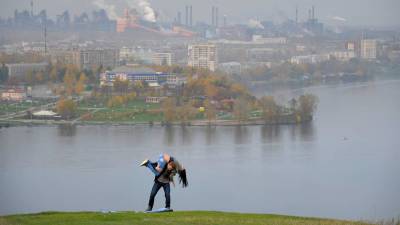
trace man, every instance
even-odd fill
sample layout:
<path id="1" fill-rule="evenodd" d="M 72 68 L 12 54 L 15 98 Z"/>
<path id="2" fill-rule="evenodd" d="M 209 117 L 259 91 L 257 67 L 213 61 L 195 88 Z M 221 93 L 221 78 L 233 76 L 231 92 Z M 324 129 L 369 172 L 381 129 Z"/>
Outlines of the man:
<path id="1" fill-rule="evenodd" d="M 140 166 L 145 166 L 151 170 L 155 176 L 154 183 L 151 192 L 148 204 L 146 211 L 152 211 L 155 197 L 160 188 L 162 187 L 164 191 L 166 200 L 165 203 L 165 208 L 170 211 L 170 182 L 174 183 L 173 177 L 178 173 L 180 179 L 178 183 L 182 183 L 183 188 L 187 187 L 188 183 L 185 168 L 174 158 L 167 154 L 161 154 L 156 162 L 152 162 L 147 159 L 142 162 Z"/>

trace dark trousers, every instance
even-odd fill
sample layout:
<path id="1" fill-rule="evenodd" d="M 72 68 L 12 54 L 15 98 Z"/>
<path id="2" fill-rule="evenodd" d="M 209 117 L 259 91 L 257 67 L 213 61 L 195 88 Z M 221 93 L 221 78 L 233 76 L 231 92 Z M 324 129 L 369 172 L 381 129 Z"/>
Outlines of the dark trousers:
<path id="1" fill-rule="evenodd" d="M 148 205 L 149 207 L 153 208 L 154 202 L 155 197 L 160 188 L 162 187 L 164 191 L 166 200 L 165 203 L 165 207 L 168 208 L 170 207 L 170 184 L 168 183 L 162 183 L 158 181 L 155 181 L 151 191 L 150 197 Z"/>

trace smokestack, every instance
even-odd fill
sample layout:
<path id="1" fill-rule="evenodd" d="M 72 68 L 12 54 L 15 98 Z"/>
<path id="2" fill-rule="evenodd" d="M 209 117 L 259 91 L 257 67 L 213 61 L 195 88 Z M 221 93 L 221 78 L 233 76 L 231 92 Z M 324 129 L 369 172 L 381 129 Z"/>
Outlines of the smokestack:
<path id="1" fill-rule="evenodd" d="M 315 9 L 313 5 L 312 7 L 312 18 L 314 21 L 315 17 Z"/>
<path id="2" fill-rule="evenodd" d="M 193 21 L 192 8 L 192 4 L 190 7 L 190 27 L 194 26 L 193 25 Z"/>
<path id="3" fill-rule="evenodd" d="M 298 6 L 296 6 L 296 15 L 295 20 L 297 26 L 298 23 Z"/>
<path id="4" fill-rule="evenodd" d="M 227 17 L 228 16 L 224 15 L 223 22 L 224 23 L 223 26 L 226 27 L 227 27 Z"/>
<path id="5" fill-rule="evenodd" d="M 189 24 L 189 6 L 185 6 L 185 25 L 188 26 Z"/>
<path id="6" fill-rule="evenodd" d="M 212 25 L 214 28 L 215 24 L 215 8 L 216 7 L 212 6 Z"/>
<path id="7" fill-rule="evenodd" d="M 180 25 L 181 25 L 181 13 L 182 12 L 178 11 L 177 16 L 177 24 Z"/>
<path id="8" fill-rule="evenodd" d="M 215 24 L 218 29 L 219 25 L 219 10 L 217 6 L 216 8 L 215 11 L 216 9 L 215 14 Z"/>
<path id="9" fill-rule="evenodd" d="M 30 4 L 31 8 L 31 15 L 33 18 L 33 0 L 31 0 Z"/>
<path id="10" fill-rule="evenodd" d="M 45 55 L 47 55 L 47 25 L 45 22 L 44 27 L 45 25 L 44 30 L 44 42 L 45 46 L 43 47 L 45 47 L 44 51 L 45 49 Z"/>
<path id="11" fill-rule="evenodd" d="M 308 20 L 311 20 L 311 9 L 309 9 L 308 12 Z"/>

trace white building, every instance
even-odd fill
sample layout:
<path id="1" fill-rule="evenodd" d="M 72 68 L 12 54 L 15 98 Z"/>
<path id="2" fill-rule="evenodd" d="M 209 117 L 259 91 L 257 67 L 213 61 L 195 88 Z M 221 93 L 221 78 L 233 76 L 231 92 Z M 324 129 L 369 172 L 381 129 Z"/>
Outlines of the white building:
<path id="1" fill-rule="evenodd" d="M 287 38 L 285 37 L 264 37 L 261 35 L 253 35 L 252 37 L 252 41 L 259 44 L 286 44 L 287 42 Z"/>
<path id="2" fill-rule="evenodd" d="M 49 64 L 46 62 L 42 62 L 44 63 L 24 63 L 10 64 L 6 64 L 7 69 L 8 67 L 8 72 L 9 78 L 17 77 L 21 78 L 26 76 L 29 72 L 41 72 L 45 71 Z"/>
<path id="3" fill-rule="evenodd" d="M 171 53 L 154 53 L 152 59 L 153 64 L 156 65 L 162 65 L 171 66 L 173 63 L 173 54 Z"/>
<path id="4" fill-rule="evenodd" d="M 212 44 L 195 44 L 193 45 L 189 45 L 188 48 L 188 66 L 194 67 L 197 68 L 209 69 L 211 71 L 215 71 L 217 68 L 218 63 L 217 60 L 217 50 L 216 45 Z"/>
<path id="5" fill-rule="evenodd" d="M 22 101 L 26 99 L 27 98 L 27 94 L 26 93 L 23 89 L 17 88 L 12 88 L 5 90 L 1 92 L 1 100 L 12 101 Z"/>
<path id="6" fill-rule="evenodd" d="M 376 40 L 370 39 L 363 39 L 365 40 L 361 40 L 360 47 L 360 57 L 363 59 L 376 59 L 376 54 L 377 56 L 376 49 Z"/>
<path id="7" fill-rule="evenodd" d="M 331 52 L 330 55 L 338 60 L 343 61 L 349 61 L 351 59 L 356 57 L 354 51 L 333 51 L 335 52 Z"/>
<path id="8" fill-rule="evenodd" d="M 241 74 L 242 68 L 242 67 L 241 63 L 237 62 L 226 62 L 228 63 L 223 63 L 219 64 L 219 69 L 229 74 Z"/>
<path id="9" fill-rule="evenodd" d="M 328 54 L 320 54 L 318 55 L 309 55 L 297 56 L 293 56 L 290 61 L 290 62 L 294 64 L 314 64 L 322 62 L 327 61 L 330 59 L 330 55 Z"/>

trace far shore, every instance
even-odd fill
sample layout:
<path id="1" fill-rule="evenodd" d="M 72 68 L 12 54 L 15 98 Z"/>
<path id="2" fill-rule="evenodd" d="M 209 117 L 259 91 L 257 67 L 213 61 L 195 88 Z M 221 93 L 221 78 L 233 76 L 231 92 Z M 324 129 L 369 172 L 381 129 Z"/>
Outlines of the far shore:
<path id="1" fill-rule="evenodd" d="M 79 121 L 57 120 L 6 120 L 0 121 L 0 127 L 20 126 L 41 125 L 99 125 L 122 126 L 133 126 L 137 125 L 160 126 L 249 126 L 272 125 L 293 125 L 307 123 L 312 121 L 312 117 L 310 117 L 301 121 L 297 121 L 293 119 L 286 119 L 278 121 L 272 122 L 268 122 L 262 119 L 251 119 L 243 121 L 233 120 L 204 120 L 180 121 L 167 123 L 158 121 L 154 122 L 151 121 L 147 122 L 140 122 L 118 121 Z"/>

